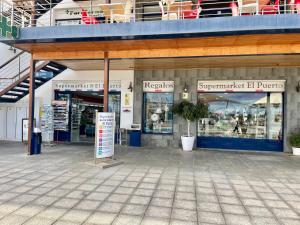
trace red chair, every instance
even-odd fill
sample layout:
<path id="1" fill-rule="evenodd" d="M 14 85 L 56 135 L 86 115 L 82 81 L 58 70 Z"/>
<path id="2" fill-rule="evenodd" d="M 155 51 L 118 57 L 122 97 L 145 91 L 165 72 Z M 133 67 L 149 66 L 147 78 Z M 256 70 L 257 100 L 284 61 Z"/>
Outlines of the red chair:
<path id="1" fill-rule="evenodd" d="M 201 5 L 201 1 L 203 0 L 198 0 L 197 4 L 196 9 L 190 10 L 183 10 L 182 13 L 182 18 L 185 19 L 198 19 L 199 17 L 199 15 L 202 9 L 200 5 Z"/>
<path id="2" fill-rule="evenodd" d="M 294 13 L 297 12 L 295 13 L 300 14 L 300 0 L 290 0 L 288 4 L 289 4 L 291 12 L 292 13 Z"/>
<path id="3" fill-rule="evenodd" d="M 230 4 L 230 7 L 232 12 L 232 16 L 239 16 L 238 6 L 237 6 L 236 2 L 232 1 Z"/>
<path id="4" fill-rule="evenodd" d="M 262 7 L 261 10 L 261 14 L 276 14 L 281 12 L 279 10 L 280 0 L 275 0 L 275 3 L 272 5 L 267 5 Z"/>
<path id="5" fill-rule="evenodd" d="M 81 14 L 81 20 L 82 20 L 84 24 L 99 24 L 100 22 L 93 16 L 88 16 L 88 15 L 87 11 L 82 9 Z"/>

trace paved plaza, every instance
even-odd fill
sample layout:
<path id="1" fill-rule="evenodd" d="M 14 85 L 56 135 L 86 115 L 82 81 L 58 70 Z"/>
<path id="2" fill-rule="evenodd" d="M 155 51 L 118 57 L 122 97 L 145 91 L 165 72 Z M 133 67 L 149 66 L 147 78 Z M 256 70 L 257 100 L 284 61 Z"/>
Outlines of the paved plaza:
<path id="1" fill-rule="evenodd" d="M 257 225 L 300 225 L 300 157 L 294 157 L 286 154 L 209 151 L 199 150 L 184 154 L 180 149 L 154 149 L 118 148 L 116 156 L 125 163 L 119 166 L 103 170 L 91 164 L 93 157 L 93 146 L 60 145 L 52 147 L 44 147 L 41 155 L 28 157 L 24 154 L 25 148 L 21 143 L 0 143 L 0 225 L 80 225 L 112 224 L 117 225 L 192 225 L 196 224 Z"/>

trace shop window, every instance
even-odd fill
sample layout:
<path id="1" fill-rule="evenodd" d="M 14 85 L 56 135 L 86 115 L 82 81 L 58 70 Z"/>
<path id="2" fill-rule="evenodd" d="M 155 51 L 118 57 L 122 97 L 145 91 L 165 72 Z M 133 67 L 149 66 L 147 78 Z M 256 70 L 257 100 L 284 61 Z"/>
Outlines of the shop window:
<path id="1" fill-rule="evenodd" d="M 172 134 L 173 130 L 173 115 L 172 111 L 173 103 L 173 93 L 144 93 L 144 99 L 143 126 L 143 130 L 145 133 L 168 134 Z"/>
<path id="2" fill-rule="evenodd" d="M 198 123 L 198 136 L 236 137 L 244 138 L 261 139 L 282 140 L 283 102 L 282 93 L 198 93 L 198 101 L 205 103 L 209 105 L 209 117 L 201 120 Z"/>

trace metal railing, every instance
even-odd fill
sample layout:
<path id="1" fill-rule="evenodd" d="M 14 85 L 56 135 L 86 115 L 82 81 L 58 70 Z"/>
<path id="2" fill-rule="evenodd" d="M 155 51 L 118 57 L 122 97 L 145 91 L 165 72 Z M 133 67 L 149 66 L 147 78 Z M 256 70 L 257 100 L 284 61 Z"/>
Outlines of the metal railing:
<path id="1" fill-rule="evenodd" d="M 272 0 L 201 0 L 198 5 L 198 0 L 147 0 L 112 0 L 111 4 L 98 3 L 100 1 L 82 1 L 78 2 L 74 1 L 44 0 L 42 4 L 37 0 L 35 5 L 27 4 L 23 2 L 34 2 L 32 1 L 20 1 L 23 5 L 15 1 L 13 5 L 5 0 L 0 0 L 0 14 L 9 18 L 10 23 L 21 27 L 40 26 L 50 26 L 73 25 L 85 24 L 88 25 L 106 23 L 115 23 L 134 22 L 158 20 L 170 20 L 199 19 L 209 17 L 236 16 L 279 14 L 295 13 L 300 14 L 300 0 Z"/>
<path id="2" fill-rule="evenodd" d="M 21 78 L 25 75 L 29 73 L 30 58 L 31 58 L 30 54 L 26 52 L 22 51 L 21 52 L 17 54 L 11 59 L 7 61 L 7 62 L 0 66 L 0 91 Z"/>

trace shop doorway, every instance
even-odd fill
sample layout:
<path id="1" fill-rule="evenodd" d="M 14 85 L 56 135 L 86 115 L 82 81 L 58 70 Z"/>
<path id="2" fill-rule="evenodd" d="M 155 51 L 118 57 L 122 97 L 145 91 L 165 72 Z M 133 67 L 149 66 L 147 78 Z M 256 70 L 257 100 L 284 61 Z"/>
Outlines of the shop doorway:
<path id="1" fill-rule="evenodd" d="M 96 111 L 103 112 L 104 107 L 103 102 L 104 98 L 103 91 L 55 91 L 55 100 L 59 100 L 66 101 L 68 110 L 64 113 L 69 114 L 66 116 L 68 125 L 68 129 L 66 131 L 58 130 L 54 131 L 54 141 L 60 141 L 76 143 L 94 143 L 95 139 L 95 125 Z M 116 122 L 116 131 L 118 131 L 120 126 L 120 118 L 121 96 L 121 92 L 109 92 L 109 112 L 115 112 Z"/>

